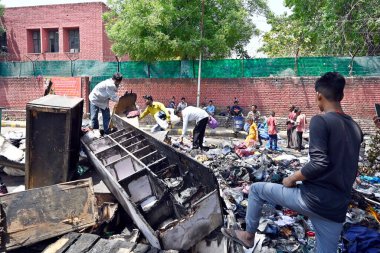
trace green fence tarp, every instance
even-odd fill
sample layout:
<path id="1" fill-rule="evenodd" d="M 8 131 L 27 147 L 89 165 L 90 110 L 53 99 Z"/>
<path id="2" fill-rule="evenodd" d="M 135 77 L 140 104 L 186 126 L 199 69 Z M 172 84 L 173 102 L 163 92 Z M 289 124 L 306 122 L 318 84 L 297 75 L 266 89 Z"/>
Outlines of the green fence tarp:
<path id="1" fill-rule="evenodd" d="M 202 78 L 243 78 L 281 76 L 319 76 L 324 73 L 330 71 L 336 71 L 340 72 L 344 75 L 363 76 L 380 76 L 380 57 L 355 57 L 353 61 L 348 57 L 301 57 L 296 60 L 293 58 L 272 58 L 246 59 L 206 60 L 202 61 Z M 0 62 L 0 76 L 7 77 L 48 76 L 111 76 L 115 71 L 120 71 L 125 78 L 196 78 L 198 74 L 198 61 L 162 61 L 149 64 L 142 62 L 136 62 L 132 61 L 124 62 L 104 62 L 79 60 L 77 61 L 46 61 L 24 62 Z M 352 63 L 353 67 L 350 74 L 350 67 Z"/>

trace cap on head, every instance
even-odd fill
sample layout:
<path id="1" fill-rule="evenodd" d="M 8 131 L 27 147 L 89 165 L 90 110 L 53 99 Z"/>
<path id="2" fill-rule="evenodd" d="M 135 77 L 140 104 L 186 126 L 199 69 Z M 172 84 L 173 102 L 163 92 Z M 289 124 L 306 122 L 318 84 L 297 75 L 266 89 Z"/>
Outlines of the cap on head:
<path id="1" fill-rule="evenodd" d="M 113 74 L 112 79 L 118 81 L 122 81 L 123 77 L 121 74 L 122 73 L 116 72 L 117 73 Z"/>
<path id="2" fill-rule="evenodd" d="M 143 98 L 147 100 L 153 101 L 153 97 L 150 95 L 144 95 Z"/>

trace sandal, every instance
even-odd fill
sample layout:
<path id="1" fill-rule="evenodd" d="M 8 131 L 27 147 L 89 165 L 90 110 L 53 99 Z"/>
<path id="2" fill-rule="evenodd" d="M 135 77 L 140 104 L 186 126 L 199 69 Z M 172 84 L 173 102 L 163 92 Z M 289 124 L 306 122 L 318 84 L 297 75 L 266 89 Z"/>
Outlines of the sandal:
<path id="1" fill-rule="evenodd" d="M 237 243 L 242 245 L 243 246 L 248 249 L 254 247 L 254 243 L 252 246 L 250 245 L 245 244 L 244 242 L 239 239 L 238 238 L 236 234 L 235 230 L 230 229 L 226 228 L 222 228 L 221 231 L 224 236 L 233 241 Z"/>

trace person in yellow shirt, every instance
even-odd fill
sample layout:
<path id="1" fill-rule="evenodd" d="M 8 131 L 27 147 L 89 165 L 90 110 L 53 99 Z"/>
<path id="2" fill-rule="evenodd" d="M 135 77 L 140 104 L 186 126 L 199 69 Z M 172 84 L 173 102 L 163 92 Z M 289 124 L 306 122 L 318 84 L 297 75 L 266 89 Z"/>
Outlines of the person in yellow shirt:
<path id="1" fill-rule="evenodd" d="M 247 122 L 250 126 L 249 129 L 249 133 L 245 140 L 245 143 L 247 147 L 250 147 L 255 145 L 258 140 L 258 131 L 257 126 L 254 121 L 254 119 L 253 117 L 249 117 L 247 120 Z"/>
<path id="2" fill-rule="evenodd" d="M 164 104 L 154 101 L 151 95 L 146 95 L 142 97 L 145 99 L 145 103 L 147 106 L 143 113 L 140 115 L 139 119 L 142 119 L 149 114 L 155 118 L 157 124 L 151 128 L 151 132 L 155 132 L 164 130 L 168 128 L 171 123 L 170 119 L 170 115 Z"/>

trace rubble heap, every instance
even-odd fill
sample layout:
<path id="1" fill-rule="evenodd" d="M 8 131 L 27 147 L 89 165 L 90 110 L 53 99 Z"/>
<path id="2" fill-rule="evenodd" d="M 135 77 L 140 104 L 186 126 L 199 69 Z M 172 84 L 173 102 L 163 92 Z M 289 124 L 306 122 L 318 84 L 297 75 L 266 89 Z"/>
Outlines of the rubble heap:
<path id="1" fill-rule="evenodd" d="M 183 143 L 173 140 L 172 145 L 186 153 L 213 170 L 218 180 L 222 197 L 225 203 L 227 216 L 233 214 L 225 220 L 231 220 L 236 224 L 226 224 L 230 226 L 241 229 L 245 229 L 245 217 L 248 204 L 248 194 L 250 185 L 255 182 L 263 182 L 282 183 L 283 178 L 302 168 L 308 161 L 307 155 L 297 157 L 291 154 L 279 153 L 274 154 L 264 149 L 258 150 L 248 157 L 239 157 L 234 150 L 237 143 L 224 142 L 221 146 L 212 148 L 207 152 L 192 150 L 188 140 Z M 285 208 L 269 204 L 265 204 L 263 209 L 259 227 L 258 240 L 254 252 L 312 252 L 315 247 L 315 233 L 312 223 L 307 217 Z M 374 182 L 363 178 L 362 183 L 354 186 L 354 197 L 347 213 L 347 218 L 339 247 L 341 251 L 349 248 L 352 243 L 360 241 L 357 237 L 350 237 L 355 230 L 365 233 L 375 232 L 376 242 L 380 243 L 379 223 L 380 199 L 380 181 Z M 380 140 L 379 134 L 373 139 Z M 360 240 L 366 240 L 363 236 Z"/>

